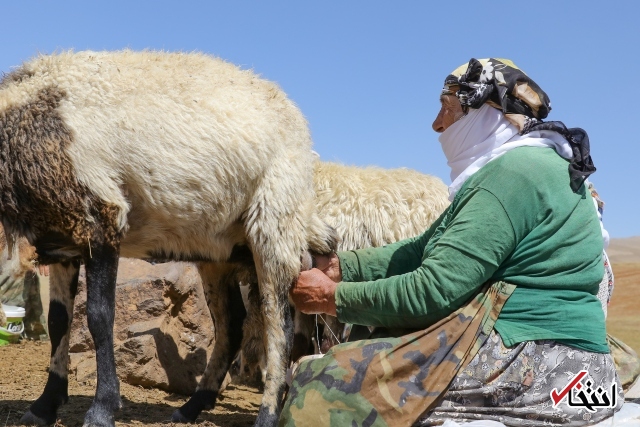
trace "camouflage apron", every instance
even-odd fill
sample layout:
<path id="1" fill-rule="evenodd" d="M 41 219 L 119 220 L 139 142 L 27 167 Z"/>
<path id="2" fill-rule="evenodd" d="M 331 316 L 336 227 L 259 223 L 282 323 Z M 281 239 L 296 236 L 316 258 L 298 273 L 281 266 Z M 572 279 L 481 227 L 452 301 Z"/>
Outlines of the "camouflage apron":
<path id="1" fill-rule="evenodd" d="M 449 385 L 460 369 L 473 358 L 490 334 L 502 308 L 516 286 L 503 282 L 496 282 L 487 285 L 467 304 L 429 328 L 396 338 L 380 338 L 347 343 L 335 346 L 322 358 L 304 361 L 297 370 L 278 426 L 410 426 L 426 411 L 433 408 L 448 389 Z"/>
<path id="2" fill-rule="evenodd" d="M 616 368 L 622 388 L 626 391 L 632 386 L 640 374 L 640 359 L 634 350 L 620 340 L 608 334 L 607 335 L 607 340 Z"/>

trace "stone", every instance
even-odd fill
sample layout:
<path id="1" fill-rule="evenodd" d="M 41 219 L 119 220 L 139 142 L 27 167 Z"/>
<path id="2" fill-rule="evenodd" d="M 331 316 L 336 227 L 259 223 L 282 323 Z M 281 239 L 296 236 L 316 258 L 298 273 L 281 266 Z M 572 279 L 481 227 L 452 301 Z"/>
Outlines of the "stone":
<path id="1" fill-rule="evenodd" d="M 628 400 L 633 401 L 637 403 L 640 403 L 640 377 L 638 377 L 635 382 L 629 389 L 625 394 L 625 399 Z"/>
<path id="2" fill-rule="evenodd" d="M 214 339 L 214 327 L 203 293 L 200 277 L 194 264 L 176 262 L 153 264 L 141 260 L 121 258 L 118 271 L 116 290 L 116 310 L 114 332 L 115 359 L 118 376 L 124 382 L 145 387 L 156 387 L 167 391 L 189 395 L 194 392 L 213 349 Z M 95 378 L 95 349 L 88 329 L 86 317 L 86 281 L 84 268 L 81 268 L 78 292 L 75 302 L 70 341 L 71 362 L 70 371 L 80 383 Z"/>
<path id="3" fill-rule="evenodd" d="M 75 372 L 76 380 L 80 383 L 84 383 L 95 380 L 97 378 L 96 369 L 96 362 L 95 353 L 89 352 L 87 353 L 74 353 L 70 354 L 70 368 Z"/>

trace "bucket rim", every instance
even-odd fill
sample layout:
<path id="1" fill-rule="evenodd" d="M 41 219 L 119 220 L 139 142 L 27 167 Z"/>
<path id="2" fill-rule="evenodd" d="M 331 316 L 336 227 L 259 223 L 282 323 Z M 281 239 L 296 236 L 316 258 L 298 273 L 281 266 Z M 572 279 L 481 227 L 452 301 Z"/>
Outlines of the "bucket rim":
<path id="1" fill-rule="evenodd" d="M 7 318 L 24 318 L 26 312 L 24 308 L 22 307 L 6 305 L 2 304 L 2 308 Z"/>

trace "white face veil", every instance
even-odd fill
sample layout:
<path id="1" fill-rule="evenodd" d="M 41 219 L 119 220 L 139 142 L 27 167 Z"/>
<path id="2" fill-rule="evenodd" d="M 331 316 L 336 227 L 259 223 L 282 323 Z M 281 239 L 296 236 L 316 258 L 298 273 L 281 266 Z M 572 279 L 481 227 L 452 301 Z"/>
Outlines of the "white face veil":
<path id="1" fill-rule="evenodd" d="M 560 134 L 569 144 L 572 156 L 568 158 L 569 184 L 574 192 L 579 190 L 588 176 L 597 171 L 590 156 L 590 145 L 588 136 L 584 130 L 579 128 L 567 128 L 562 122 L 556 121 L 543 122 L 551 109 L 550 100 L 544 91 L 529 77 L 510 60 L 498 58 L 477 59 L 473 58 L 467 63 L 459 67 L 445 78 L 443 93 L 454 93 L 451 89 L 455 87 L 455 93 L 464 111 L 478 110 L 485 105 L 491 106 L 502 112 L 507 120 L 517 128 L 521 135 L 531 134 L 535 131 L 541 131 L 539 136 L 532 135 L 533 138 L 541 138 L 554 140 L 554 137 L 541 133 L 550 131 Z"/>
<path id="2" fill-rule="evenodd" d="M 559 155 L 566 159 L 571 159 L 573 155 L 569 142 L 559 133 L 552 131 L 534 131 L 520 136 L 517 128 L 507 120 L 501 111 L 486 104 L 478 109 L 469 109 L 468 113 L 448 128 L 440 135 L 439 140 L 451 171 L 450 175 L 452 182 L 449 188 L 450 200 L 453 200 L 455 196 L 466 180 L 484 165 L 511 150 L 522 146 L 543 147 L 554 148 Z"/>
<path id="3" fill-rule="evenodd" d="M 572 158 L 573 154 L 570 144 L 564 137 L 555 131 L 547 130 L 533 131 L 521 136 L 517 128 L 507 120 L 501 111 L 486 104 L 478 109 L 469 109 L 468 113 L 444 131 L 438 138 L 451 169 L 450 176 L 452 182 L 449 188 L 449 198 L 451 202 L 466 180 L 486 164 L 513 149 L 524 146 L 553 148 L 559 155 L 568 160 Z M 603 225 L 601 216 L 598 212 L 605 249 L 609 242 L 609 234 Z M 597 211 L 597 203 L 593 200 Z"/>

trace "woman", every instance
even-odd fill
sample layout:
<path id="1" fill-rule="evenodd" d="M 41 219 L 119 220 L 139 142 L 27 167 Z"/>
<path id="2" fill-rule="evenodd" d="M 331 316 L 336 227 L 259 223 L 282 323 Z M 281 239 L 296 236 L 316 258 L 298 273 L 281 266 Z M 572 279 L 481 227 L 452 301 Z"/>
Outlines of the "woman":
<path id="1" fill-rule="evenodd" d="M 385 425 L 438 424 L 449 418 L 494 420 L 515 426 L 565 425 L 582 426 L 610 417 L 624 402 L 606 340 L 604 316 L 596 293 L 604 273 L 602 258 L 603 245 L 598 217 L 583 181 L 594 171 L 586 133 L 580 129 L 567 129 L 561 122 L 542 122 L 550 110 L 549 99 L 539 86 L 508 60 L 494 58 L 466 63 L 447 77 L 441 97 L 442 108 L 433 124 L 451 168 L 450 206 L 425 234 L 381 248 L 351 251 L 316 260 L 319 268 L 302 273 L 290 295 L 302 312 L 335 314 L 342 322 L 396 328 L 425 329 L 402 337 L 339 345 L 321 359 L 300 364 L 281 419 L 281 425 Z"/>

